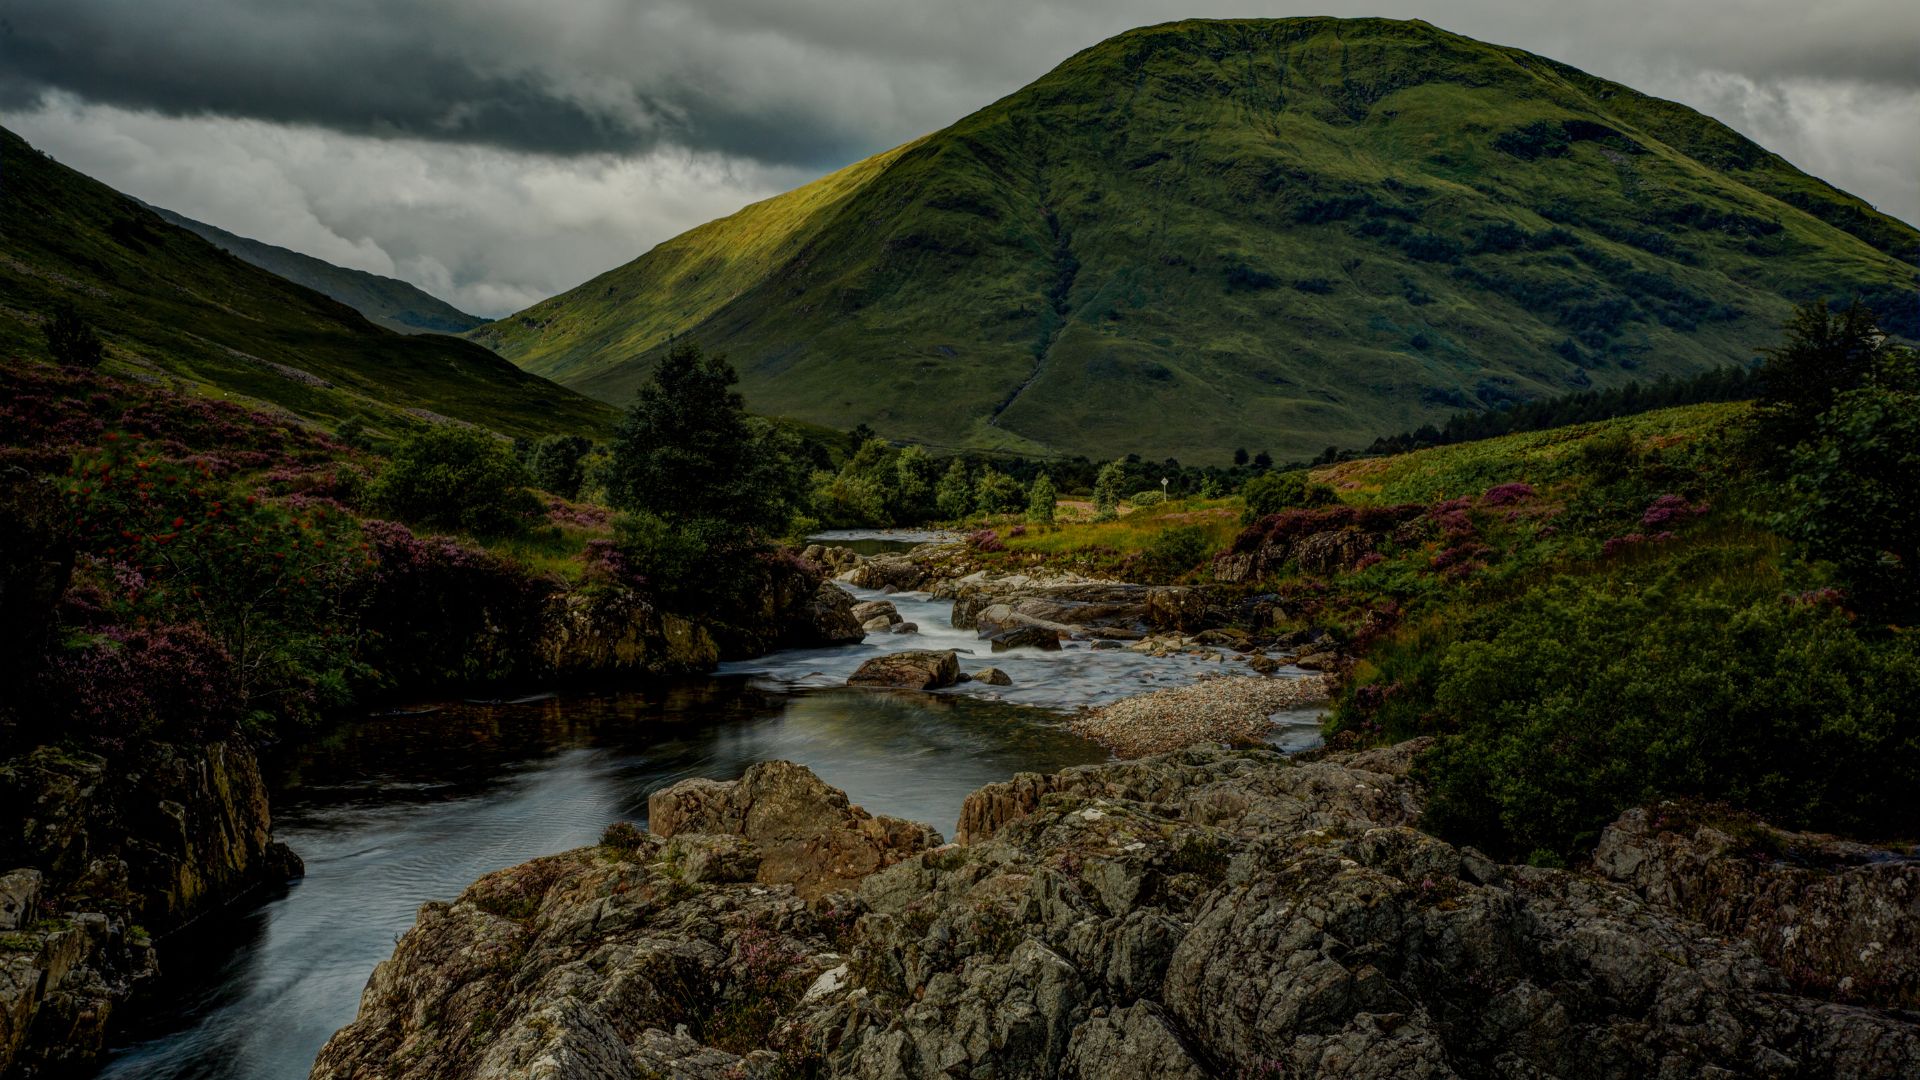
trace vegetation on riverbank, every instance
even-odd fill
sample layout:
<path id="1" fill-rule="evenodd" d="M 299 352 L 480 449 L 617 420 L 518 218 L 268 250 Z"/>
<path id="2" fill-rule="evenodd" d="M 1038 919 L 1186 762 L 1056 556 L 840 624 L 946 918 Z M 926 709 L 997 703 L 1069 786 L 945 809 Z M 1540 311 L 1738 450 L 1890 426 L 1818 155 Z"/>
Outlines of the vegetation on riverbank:
<path id="1" fill-rule="evenodd" d="M 1262 598 L 1278 620 L 1256 632 L 1325 629 L 1353 656 L 1328 732 L 1339 746 L 1440 736 L 1422 767 L 1434 790 L 1429 826 L 1493 852 L 1552 861 L 1590 849 L 1598 830 L 1626 807 L 1669 796 L 1724 801 L 1788 824 L 1882 837 L 1920 835 L 1920 815 L 1901 794 L 1920 778 L 1920 642 L 1914 637 L 1920 522 L 1907 486 L 1920 462 L 1920 374 L 1912 351 L 1881 336 L 1865 312 L 1804 308 L 1760 374 L 1761 401 L 1694 405 L 1278 475 L 1233 501 L 1166 504 L 1110 522 L 1036 529 L 1010 524 L 974 536 L 975 556 L 988 565 L 1040 562 L 1145 579 L 1209 584 L 1223 598 Z M 1156 567 L 1151 555 L 1183 547 L 1184 559 Z M 1244 530 L 1229 522 L 1252 502 Z"/>

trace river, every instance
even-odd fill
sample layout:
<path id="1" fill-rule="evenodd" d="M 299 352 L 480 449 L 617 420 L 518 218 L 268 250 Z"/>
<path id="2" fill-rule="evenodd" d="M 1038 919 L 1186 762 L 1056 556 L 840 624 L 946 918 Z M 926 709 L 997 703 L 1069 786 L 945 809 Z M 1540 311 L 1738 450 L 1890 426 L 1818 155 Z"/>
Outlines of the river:
<path id="1" fill-rule="evenodd" d="M 854 647 L 791 651 L 724 666 L 712 676 L 599 695 L 544 695 L 509 703 L 446 702 L 352 720 L 299 748 L 274 766 L 275 833 L 306 860 L 307 876 L 285 888 L 211 915 L 164 945 L 165 1005 L 123 1038 L 100 1076 L 122 1080 L 303 1080 L 324 1040 L 353 1018 L 365 981 L 427 900 L 450 900 L 484 873 L 595 841 L 606 824 L 621 819 L 645 822 L 647 795 L 686 777 L 734 778 L 754 761 L 781 758 L 802 762 L 867 809 L 932 823 L 950 837 L 966 793 L 1022 770 L 1045 771 L 1106 758 L 1104 750 L 1065 731 L 1061 710 L 1184 682 L 1234 665 L 1188 657 L 1164 659 L 1084 647 L 987 655 L 985 643 L 948 625 L 949 605 L 915 593 L 889 596 L 919 635 L 874 634 Z M 847 689 L 844 680 L 863 659 L 902 648 L 962 648 L 963 671 L 996 665 L 1014 679 L 1010 687 L 969 684 L 936 694 Z M 1313 712 L 1288 717 L 1275 742 L 1297 748 L 1318 738 Z M 854 537 L 871 551 L 919 537 Z"/>

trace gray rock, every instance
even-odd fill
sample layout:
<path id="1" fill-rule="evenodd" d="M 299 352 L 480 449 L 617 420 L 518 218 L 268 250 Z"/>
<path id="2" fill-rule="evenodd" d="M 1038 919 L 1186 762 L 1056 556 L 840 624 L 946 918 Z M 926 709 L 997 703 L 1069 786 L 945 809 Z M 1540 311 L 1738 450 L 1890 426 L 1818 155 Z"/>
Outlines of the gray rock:
<path id="1" fill-rule="evenodd" d="M 957 655 L 954 650 L 906 650 L 875 657 L 863 663 L 848 680 L 848 685 L 867 685 L 922 690 L 938 689 L 955 683 L 959 674 Z"/>
<path id="2" fill-rule="evenodd" d="M 877 619 L 884 619 L 889 622 L 897 622 L 901 619 L 893 602 L 886 600 L 872 600 L 853 604 L 851 610 L 852 616 L 863 624 L 868 624 Z"/>
<path id="3" fill-rule="evenodd" d="M 993 635 L 990 639 L 991 651 L 996 653 L 1018 648 L 1033 648 L 1048 651 L 1057 651 L 1060 647 L 1059 634 L 1054 630 L 1032 626 L 1024 626 Z"/>
<path id="4" fill-rule="evenodd" d="M 975 681 L 986 684 L 1000 686 L 1012 685 L 1012 680 L 1010 676 L 999 668 L 987 667 L 973 673 L 971 677 Z"/>
<path id="5" fill-rule="evenodd" d="M 42 876 L 36 869 L 21 868 L 0 876 L 0 931 L 14 931 L 22 928 L 32 921 L 41 894 Z"/>
<path id="6" fill-rule="evenodd" d="M 890 632 L 896 634 L 915 634 L 919 633 L 919 628 L 916 623 L 903 621 L 892 626 Z"/>

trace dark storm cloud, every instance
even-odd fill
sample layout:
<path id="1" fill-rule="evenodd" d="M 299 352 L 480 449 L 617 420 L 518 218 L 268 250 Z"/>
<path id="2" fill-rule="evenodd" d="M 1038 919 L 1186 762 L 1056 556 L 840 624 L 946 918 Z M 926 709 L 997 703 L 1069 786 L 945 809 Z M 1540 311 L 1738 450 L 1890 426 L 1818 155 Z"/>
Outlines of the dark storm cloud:
<path id="1" fill-rule="evenodd" d="M 568 55 L 564 39 L 538 33 L 538 19 L 498 17 L 497 9 L 528 18 L 550 9 L 540 4 L 478 5 L 341 0 L 304 4 L 279 0 L 13 0 L 0 6 L 0 109 L 31 109 L 50 89 L 67 92 L 89 101 L 177 116 L 229 116 L 314 125 L 349 134 L 422 138 L 560 155 L 645 151 L 661 144 L 741 154 L 772 161 L 834 162 L 855 153 L 871 137 L 787 95 L 741 93 L 739 75 L 704 67 L 641 21 L 619 16 L 622 5 L 600 6 L 594 20 L 608 31 L 585 55 Z"/>

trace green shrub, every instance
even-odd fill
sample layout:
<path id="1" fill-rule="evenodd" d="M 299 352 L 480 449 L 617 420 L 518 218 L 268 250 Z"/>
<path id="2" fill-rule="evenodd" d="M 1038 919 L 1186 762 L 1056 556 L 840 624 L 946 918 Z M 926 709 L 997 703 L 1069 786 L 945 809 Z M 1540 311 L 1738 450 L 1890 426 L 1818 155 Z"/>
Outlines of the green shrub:
<path id="1" fill-rule="evenodd" d="M 524 487 L 526 479 L 508 444 L 483 430 L 451 424 L 429 426 L 408 437 L 395 448 L 386 468 L 369 488 L 369 501 L 380 511 L 407 523 L 433 529 L 460 531 L 485 536 L 513 534 L 524 529 L 527 517 L 539 511 L 539 504 Z"/>
<path id="2" fill-rule="evenodd" d="M 1338 494 L 1326 484 L 1310 483 L 1303 472 L 1260 474 L 1248 480 L 1242 489 L 1245 506 L 1242 516 L 1242 524 L 1251 524 L 1273 514 L 1289 509 L 1325 506 L 1338 502 Z"/>
<path id="3" fill-rule="evenodd" d="M 1144 508 L 1158 505 L 1166 501 L 1163 491 L 1150 489 L 1136 493 L 1128 500 L 1136 508 Z"/>
<path id="4" fill-rule="evenodd" d="M 584 478 L 584 461 L 593 446 L 588 439 L 575 435 L 553 435 L 540 440 L 533 449 L 529 469 L 533 480 L 542 490 L 566 499 L 573 499 L 579 494 Z"/>
<path id="5" fill-rule="evenodd" d="M 1212 546 L 1207 529 L 1198 526 L 1187 525 L 1166 529 L 1154 537 L 1143 551 L 1142 561 L 1148 570 L 1157 577 L 1169 579 L 1178 577 L 1200 565 L 1212 554 Z"/>
<path id="6" fill-rule="evenodd" d="M 92 368 L 98 366 L 103 356 L 103 345 L 90 327 L 85 323 L 71 304 L 61 304 L 46 324 L 44 331 L 49 353 L 55 362 L 68 367 Z"/>
<path id="7" fill-rule="evenodd" d="M 1572 858 L 1587 854 L 1602 828 L 1628 806 L 1673 796 L 1732 802 L 1784 825 L 1894 835 L 1920 830 L 1920 808 L 1908 795 L 1920 778 L 1920 743 L 1914 738 L 1914 703 L 1920 700 L 1920 655 L 1910 641 L 1865 639 L 1825 597 L 1785 598 L 1753 588 L 1731 596 L 1691 586 L 1689 567 L 1678 566 L 1656 583 L 1562 580 L 1486 613 L 1475 637 L 1447 649 L 1426 721 L 1433 729 L 1449 733 L 1425 763 L 1434 792 L 1427 820 L 1445 835 L 1498 852 Z"/>

